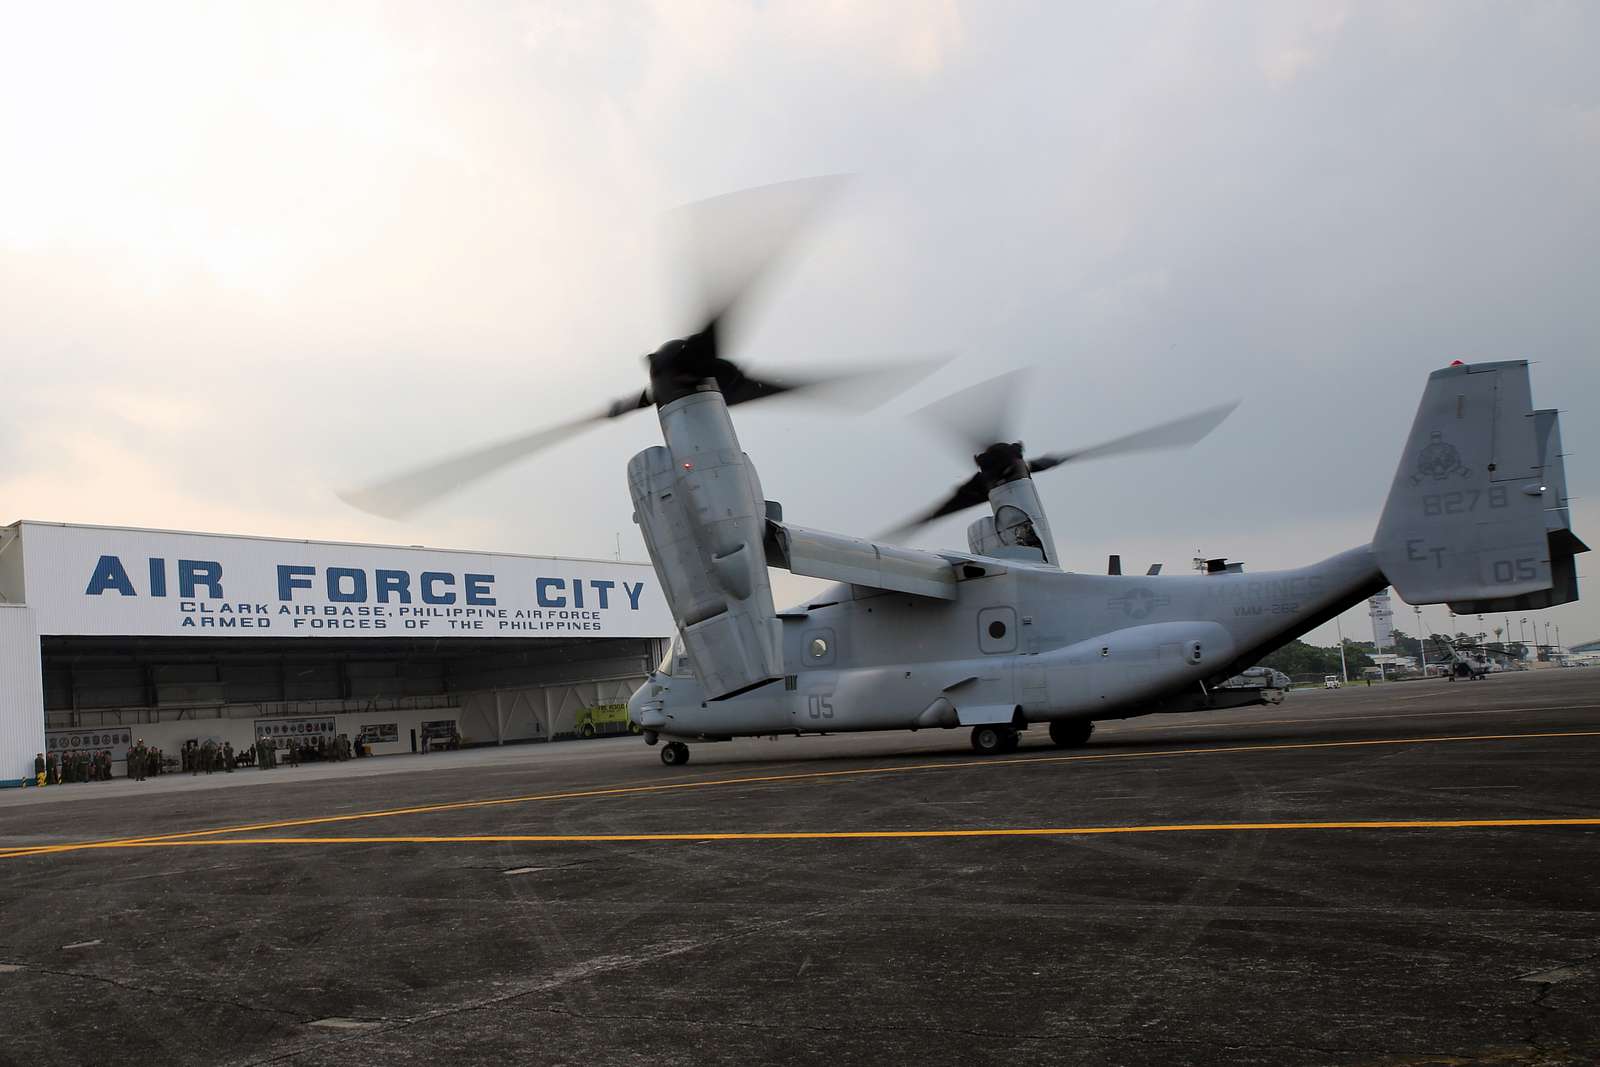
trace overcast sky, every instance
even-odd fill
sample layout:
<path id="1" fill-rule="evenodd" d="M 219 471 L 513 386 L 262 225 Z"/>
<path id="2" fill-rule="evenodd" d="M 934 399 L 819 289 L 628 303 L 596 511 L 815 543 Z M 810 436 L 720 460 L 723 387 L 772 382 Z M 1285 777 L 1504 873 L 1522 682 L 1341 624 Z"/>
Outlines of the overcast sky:
<path id="1" fill-rule="evenodd" d="M 361 515 L 332 495 L 431 457 L 565 418 L 641 385 L 639 356 L 686 327 L 659 222 L 677 204 L 757 184 L 841 170 L 860 175 L 738 338 L 737 358 L 773 370 L 947 351 L 959 358 L 872 419 L 780 403 L 739 408 L 739 430 L 770 495 L 800 524 L 870 534 L 929 504 L 971 470 L 959 451 L 905 413 L 1001 369 L 1037 365 L 1014 431 L 1034 452 L 1069 448 L 1238 396 L 1244 406 L 1193 450 L 1053 471 L 1039 479 L 1068 568 L 1101 570 L 1108 552 L 1181 570 L 1197 549 L 1260 569 L 1296 565 L 1369 540 L 1427 372 L 1453 360 L 1532 359 L 1536 403 L 1562 407 L 1576 532 L 1600 544 L 1594 409 L 1600 383 L 1600 6 L 1592 3 L 859 3 L 85 4 L 0 1 L 0 396 L 0 514 L 20 518 L 606 557 L 643 558 L 623 478 L 626 459 L 658 436 L 648 414 L 616 423 L 517 466 L 402 524 Z M 1585 602 L 1542 614 L 1570 641 L 1600 635 L 1600 590 Z M 962 547 L 967 513 L 925 530 L 916 545 Z M 1371 637 L 1363 607 L 1345 615 L 1345 633 Z"/>

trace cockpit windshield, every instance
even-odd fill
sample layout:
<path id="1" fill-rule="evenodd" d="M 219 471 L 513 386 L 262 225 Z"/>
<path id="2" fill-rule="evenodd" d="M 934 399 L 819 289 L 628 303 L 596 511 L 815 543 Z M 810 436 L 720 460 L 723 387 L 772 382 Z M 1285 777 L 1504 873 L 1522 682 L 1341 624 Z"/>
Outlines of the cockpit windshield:
<path id="1" fill-rule="evenodd" d="M 669 645 L 665 655 L 657 668 L 657 673 L 669 676 L 673 676 L 675 663 L 685 654 L 681 635 L 673 638 Z"/>

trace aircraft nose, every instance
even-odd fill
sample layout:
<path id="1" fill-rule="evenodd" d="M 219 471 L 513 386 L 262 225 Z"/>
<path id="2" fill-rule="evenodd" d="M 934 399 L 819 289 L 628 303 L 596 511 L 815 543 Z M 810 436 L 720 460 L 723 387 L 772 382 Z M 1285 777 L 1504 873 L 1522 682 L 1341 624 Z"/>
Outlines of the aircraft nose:
<path id="1" fill-rule="evenodd" d="M 666 723 L 661 708 L 662 708 L 661 694 L 665 688 L 659 684 L 657 676 L 653 675 L 628 700 L 628 713 L 630 721 L 647 730 L 657 729 Z"/>

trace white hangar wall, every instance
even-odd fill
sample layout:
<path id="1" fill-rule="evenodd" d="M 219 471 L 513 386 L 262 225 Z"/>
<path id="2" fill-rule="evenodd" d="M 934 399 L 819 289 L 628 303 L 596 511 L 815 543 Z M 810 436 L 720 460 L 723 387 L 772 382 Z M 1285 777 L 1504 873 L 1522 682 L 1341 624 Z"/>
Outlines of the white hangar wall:
<path id="1" fill-rule="evenodd" d="M 45 750 L 45 738 L 38 635 L 34 612 L 21 605 L 0 604 L 0 781 L 14 783 L 33 774 L 35 755 Z"/>
<path id="2" fill-rule="evenodd" d="M 673 629 L 669 610 L 648 564 L 43 523 L 24 521 L 7 528 L 6 550 L 0 554 L 0 598 L 33 607 L 44 635 L 324 637 L 663 637 Z"/>
<path id="3" fill-rule="evenodd" d="M 40 747 L 111 747 L 118 760 L 136 737 L 174 754 L 190 738 L 249 745 L 263 722 L 280 732 L 326 727 L 351 736 L 381 726 L 373 754 L 409 752 L 427 723 L 453 722 L 468 743 L 489 744 L 574 737 L 580 709 L 626 701 L 663 652 L 673 624 L 651 568 L 645 564 L 27 522 L 0 528 L 0 603 L 27 603 L 33 628 L 0 636 L 0 655 L 33 667 L 33 693 L 9 704 L 2 732 L 15 722 L 29 771 Z"/>

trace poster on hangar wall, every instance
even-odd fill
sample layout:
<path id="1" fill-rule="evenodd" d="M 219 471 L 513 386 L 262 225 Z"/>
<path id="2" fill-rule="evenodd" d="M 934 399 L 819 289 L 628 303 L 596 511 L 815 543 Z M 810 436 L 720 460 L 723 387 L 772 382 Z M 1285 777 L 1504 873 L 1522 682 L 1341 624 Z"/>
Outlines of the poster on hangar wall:
<path id="1" fill-rule="evenodd" d="M 113 762 L 124 762 L 135 739 L 132 727 L 114 726 L 110 727 L 46 729 L 46 752 L 59 756 L 72 751 L 98 752 L 109 749 L 112 755 Z"/>
<path id="2" fill-rule="evenodd" d="M 651 567 L 640 564 L 109 528 L 22 523 L 22 596 L 36 612 L 40 634 L 63 635 L 241 637 L 665 637 L 674 629 Z"/>

